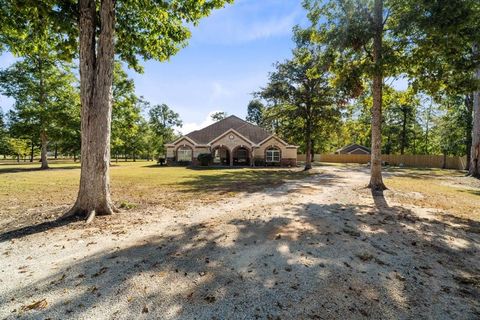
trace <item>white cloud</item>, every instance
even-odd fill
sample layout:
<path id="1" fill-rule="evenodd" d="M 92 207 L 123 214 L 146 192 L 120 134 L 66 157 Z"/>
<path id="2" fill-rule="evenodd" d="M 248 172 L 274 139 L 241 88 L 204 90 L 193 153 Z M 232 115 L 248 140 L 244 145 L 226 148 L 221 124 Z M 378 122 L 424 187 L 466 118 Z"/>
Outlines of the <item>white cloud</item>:
<path id="1" fill-rule="evenodd" d="M 292 27 L 296 24 L 295 23 L 300 12 L 295 11 L 286 16 L 280 17 L 274 17 L 266 21 L 258 21 L 253 23 L 246 29 L 235 29 L 235 38 L 239 41 L 249 41 L 283 35 L 290 35 L 292 31 Z"/>
<path id="2" fill-rule="evenodd" d="M 211 16 L 201 21 L 198 28 L 194 28 L 192 40 L 206 43 L 221 44 L 241 44 L 256 40 L 280 36 L 287 36 L 291 35 L 293 26 L 301 22 L 305 19 L 305 12 L 299 1 L 286 2 L 262 0 L 246 0 L 244 1 L 239 1 L 220 10 L 215 11 Z"/>
<path id="3" fill-rule="evenodd" d="M 184 135 L 189 133 L 193 131 L 201 129 L 209 125 L 214 123 L 214 122 L 211 117 L 214 113 L 218 112 L 222 112 L 222 110 L 214 110 L 209 112 L 206 118 L 201 122 L 190 122 L 184 123 L 182 127 L 180 128 L 175 128 Z"/>

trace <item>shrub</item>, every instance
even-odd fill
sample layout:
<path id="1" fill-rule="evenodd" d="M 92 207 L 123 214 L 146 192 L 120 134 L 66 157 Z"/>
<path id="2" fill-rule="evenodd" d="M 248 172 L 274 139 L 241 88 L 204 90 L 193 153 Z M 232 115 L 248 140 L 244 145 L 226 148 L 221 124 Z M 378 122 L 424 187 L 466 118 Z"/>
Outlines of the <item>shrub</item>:
<path id="1" fill-rule="evenodd" d="M 208 153 L 203 153 L 198 155 L 197 159 L 199 162 L 201 166 L 207 166 L 211 163 L 213 159 L 212 154 Z"/>
<path id="2" fill-rule="evenodd" d="M 163 165 L 165 162 L 165 158 L 160 157 L 158 160 L 158 163 L 163 166 Z"/>
<path id="3" fill-rule="evenodd" d="M 254 165 L 257 166 L 265 166 L 265 160 L 261 158 L 255 158 L 254 161 Z"/>

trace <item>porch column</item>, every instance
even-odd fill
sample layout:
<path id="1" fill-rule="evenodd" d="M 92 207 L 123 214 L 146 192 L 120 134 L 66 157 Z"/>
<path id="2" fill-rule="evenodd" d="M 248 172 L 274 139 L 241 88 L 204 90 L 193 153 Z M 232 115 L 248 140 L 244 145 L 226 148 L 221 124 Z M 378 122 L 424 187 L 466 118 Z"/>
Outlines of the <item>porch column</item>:
<path id="1" fill-rule="evenodd" d="M 230 167 L 233 167 L 233 152 L 234 148 L 230 151 L 229 151 Z"/>
<path id="2" fill-rule="evenodd" d="M 250 166 L 253 167 L 255 166 L 254 161 L 254 147 L 252 147 L 250 153 Z"/>

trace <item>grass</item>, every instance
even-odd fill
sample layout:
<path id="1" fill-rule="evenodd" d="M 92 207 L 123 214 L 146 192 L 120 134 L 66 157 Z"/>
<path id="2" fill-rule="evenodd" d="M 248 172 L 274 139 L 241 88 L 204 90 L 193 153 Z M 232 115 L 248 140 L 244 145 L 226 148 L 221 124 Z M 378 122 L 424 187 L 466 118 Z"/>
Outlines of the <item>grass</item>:
<path id="1" fill-rule="evenodd" d="M 436 208 L 450 213 L 458 217 L 480 221 L 480 181 L 470 177 L 465 177 L 465 171 L 433 169 L 420 169 L 402 168 L 400 169 L 390 169 L 386 171 L 392 174 L 385 181 L 386 185 L 393 191 L 403 193 L 407 196 L 403 196 L 401 202 L 424 207 Z M 420 193 L 422 197 L 408 196 L 412 192 Z"/>
<path id="2" fill-rule="evenodd" d="M 145 208 L 149 206 L 161 206 L 174 209 L 179 209 L 193 202 L 200 203 L 212 203 L 220 198 L 234 196 L 242 192 L 253 192 L 282 184 L 286 180 L 303 178 L 308 174 L 299 170 L 283 169 L 242 168 L 228 169 L 192 169 L 180 167 L 165 167 L 157 166 L 152 162 L 114 162 L 111 171 L 111 181 L 112 197 L 116 205 L 124 210 Z M 27 216 L 38 216 L 44 219 L 60 214 L 74 203 L 78 189 L 80 165 L 69 161 L 51 161 L 51 170 L 38 170 L 39 163 L 0 163 L 0 230 L 4 224 L 18 223 Z M 400 197 L 402 203 L 431 208 L 437 208 L 451 213 L 459 217 L 468 218 L 480 221 L 480 184 L 478 180 L 466 177 L 464 172 L 451 170 L 399 168 L 388 168 L 386 172 L 385 184 Z M 420 193 L 421 197 L 410 196 L 413 192 Z M 346 170 L 350 170 L 352 165 L 342 165 Z"/>
<path id="3" fill-rule="evenodd" d="M 466 176 L 466 172 L 459 170 L 449 170 L 434 168 L 410 168 L 388 167 L 383 169 L 385 185 L 392 191 L 396 201 L 421 207 L 428 208 L 436 208 L 457 217 L 480 221 L 480 180 Z M 366 168 L 367 165 L 338 163 L 321 163 L 320 166 L 333 166 L 348 170 Z M 414 193 L 420 194 L 420 197 L 413 194 Z"/>
<path id="4" fill-rule="evenodd" d="M 116 205 L 125 209 L 142 208 L 152 205 L 160 205 L 170 208 L 181 208 L 193 201 L 203 203 L 215 201 L 222 197 L 230 197 L 242 192 L 252 192 L 261 190 L 266 187 L 279 185 L 285 180 L 302 178 L 307 174 L 298 170 L 284 169 L 241 168 L 227 169 L 192 169 L 180 167 L 164 167 L 158 166 L 151 162 L 138 161 L 113 163 L 111 170 L 111 185 L 112 197 Z M 74 202 L 78 189 L 80 167 L 78 163 L 60 161 L 49 164 L 53 168 L 49 170 L 38 170 L 39 163 L 0 163 L 0 220 L 4 221 L 7 216 L 11 222 L 12 217 L 25 215 L 25 212 L 48 212 L 55 214 Z"/>

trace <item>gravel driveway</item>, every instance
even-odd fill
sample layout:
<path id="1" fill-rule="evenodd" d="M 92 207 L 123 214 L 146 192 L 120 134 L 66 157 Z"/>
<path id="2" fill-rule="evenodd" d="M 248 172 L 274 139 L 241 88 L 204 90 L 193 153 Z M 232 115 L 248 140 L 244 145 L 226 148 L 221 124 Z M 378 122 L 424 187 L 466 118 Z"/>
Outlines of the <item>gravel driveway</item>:
<path id="1" fill-rule="evenodd" d="M 480 229 L 477 223 L 443 214 L 434 209 L 402 206 L 390 192 L 374 197 L 363 186 L 368 182 L 368 172 L 364 168 L 321 167 L 319 174 L 300 181 L 290 181 L 278 188 L 242 195 L 215 203 L 178 212 L 155 208 L 145 212 L 125 211 L 116 216 L 97 219 L 89 226 L 79 222 L 61 226 L 48 224 L 25 234 L 0 234 L 0 318 L 53 319 L 368 319 L 480 319 Z"/>

